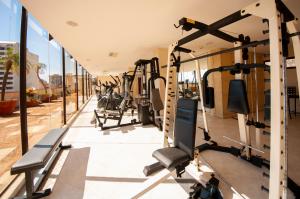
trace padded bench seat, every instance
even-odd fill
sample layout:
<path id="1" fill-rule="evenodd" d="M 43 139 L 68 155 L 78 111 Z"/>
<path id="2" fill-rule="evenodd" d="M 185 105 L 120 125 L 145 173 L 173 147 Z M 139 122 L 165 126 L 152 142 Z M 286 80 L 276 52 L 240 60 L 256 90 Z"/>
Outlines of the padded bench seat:
<path id="1" fill-rule="evenodd" d="M 190 160 L 190 158 L 189 154 L 178 148 L 174 147 L 167 147 L 169 148 L 165 148 L 159 149 L 153 152 L 152 156 L 158 160 L 165 168 L 169 169 L 174 168 Z"/>
<path id="2" fill-rule="evenodd" d="M 62 139 L 64 135 L 67 130 L 67 128 L 59 128 L 55 129 L 52 129 L 35 145 L 14 164 L 11 169 L 11 174 L 17 174 L 25 172 L 30 170 L 34 170 L 42 168 L 46 165 L 47 162 L 50 158 L 53 152 L 57 147 L 58 144 L 60 144 Z"/>

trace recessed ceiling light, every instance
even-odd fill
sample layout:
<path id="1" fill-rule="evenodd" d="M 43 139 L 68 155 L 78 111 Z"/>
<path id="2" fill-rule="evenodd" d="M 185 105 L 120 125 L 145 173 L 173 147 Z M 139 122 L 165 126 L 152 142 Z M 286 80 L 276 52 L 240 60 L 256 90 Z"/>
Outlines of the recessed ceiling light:
<path id="1" fill-rule="evenodd" d="M 77 23 L 73 21 L 70 20 L 65 23 L 68 25 L 74 27 L 78 26 L 78 23 Z"/>
<path id="2" fill-rule="evenodd" d="M 111 57 L 117 57 L 118 55 L 118 53 L 116 52 L 109 52 L 108 56 Z"/>

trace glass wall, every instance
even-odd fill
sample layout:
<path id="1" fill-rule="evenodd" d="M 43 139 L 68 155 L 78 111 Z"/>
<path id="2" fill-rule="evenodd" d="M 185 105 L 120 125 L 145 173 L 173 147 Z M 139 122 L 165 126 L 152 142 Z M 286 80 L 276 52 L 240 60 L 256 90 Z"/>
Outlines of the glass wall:
<path id="1" fill-rule="evenodd" d="M 49 69 L 50 95 L 51 95 L 50 102 L 52 105 L 50 108 L 50 117 L 51 115 L 50 122 L 50 128 L 58 128 L 62 126 L 63 122 L 63 113 L 64 115 L 63 108 L 63 83 L 62 62 L 62 49 L 60 45 L 54 40 L 51 40 L 49 46 L 49 65 L 50 71 Z"/>
<path id="2" fill-rule="evenodd" d="M 90 73 L 89 75 L 89 94 L 91 97 L 92 93 L 92 79 Z"/>
<path id="3" fill-rule="evenodd" d="M 83 69 L 81 65 L 78 65 L 78 106 L 80 107 L 82 106 L 84 102 L 84 98 L 83 94 L 84 88 L 83 73 Z"/>
<path id="4" fill-rule="evenodd" d="M 0 139 L 0 193 L 8 186 L 15 176 L 10 176 L 10 168 L 21 155 L 21 140 L 19 110 L 19 81 L 20 77 L 19 70 L 19 56 L 20 32 L 21 10 L 21 6 L 17 0 L 7 0 L 3 1 L 0 1 L 0 95 Z"/>
<path id="5" fill-rule="evenodd" d="M 76 83 L 76 68 L 75 61 L 71 56 L 69 53 L 65 52 L 65 68 L 66 94 L 66 115 L 67 121 L 76 111 L 77 98 Z"/>
<path id="6" fill-rule="evenodd" d="M 84 78 L 84 86 L 85 84 L 84 91 L 85 102 L 88 98 L 88 88 L 87 77 L 87 73 L 85 69 L 84 70 L 84 74 L 83 72 L 84 76 L 83 74 Z"/>
<path id="7" fill-rule="evenodd" d="M 31 147 L 35 144 L 46 134 L 53 128 L 57 128 L 62 126 L 63 110 L 63 102 L 62 75 L 61 52 L 61 47 L 54 41 L 49 41 L 49 35 L 47 31 L 43 29 L 39 23 L 29 14 L 28 22 L 27 43 L 27 82 L 26 84 L 27 88 L 26 92 L 27 96 L 27 110 L 28 114 L 27 119 L 29 146 Z"/>
<path id="8" fill-rule="evenodd" d="M 87 74 L 82 67 L 78 65 L 78 99 L 77 99 L 76 82 L 76 67 L 75 60 L 68 53 L 62 54 L 62 48 L 36 20 L 30 15 L 28 16 L 27 45 L 27 70 L 26 74 L 20 74 L 20 59 L 19 61 L 20 51 L 21 5 L 17 0 L 0 0 L 0 126 L 0 195 L 16 176 L 10 176 L 10 168 L 21 156 L 21 138 L 19 102 L 20 90 L 20 75 L 27 76 L 26 89 L 27 125 L 29 147 L 30 148 L 49 132 L 50 129 L 63 127 L 63 119 L 65 113 L 68 120 L 76 111 L 77 100 L 79 102 L 79 107 L 83 105 L 87 98 Z M 63 101 L 63 71 L 62 56 L 65 56 L 66 110 L 64 114 Z"/>

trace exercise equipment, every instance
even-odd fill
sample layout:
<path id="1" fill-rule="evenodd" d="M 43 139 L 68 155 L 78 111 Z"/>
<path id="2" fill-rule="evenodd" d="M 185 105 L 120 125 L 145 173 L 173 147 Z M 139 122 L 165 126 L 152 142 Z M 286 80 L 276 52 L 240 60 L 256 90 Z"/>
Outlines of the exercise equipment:
<path id="1" fill-rule="evenodd" d="M 270 105 L 271 112 L 270 125 L 272 131 L 271 136 L 271 148 L 269 191 L 269 198 L 286 198 L 287 181 L 286 174 L 287 170 L 286 161 L 287 154 L 286 149 L 286 118 L 285 114 L 286 108 L 285 103 L 285 76 L 284 78 L 285 68 L 282 63 L 285 63 L 284 52 L 287 48 L 283 46 L 288 37 L 293 37 L 294 51 L 300 51 L 300 41 L 297 35 L 294 21 L 295 17 L 287 8 L 281 0 L 260 0 L 218 21 L 209 25 L 198 23 L 192 20 L 184 20 L 178 24 L 188 30 L 193 28 L 200 29 L 175 42 L 169 46 L 168 54 L 167 73 L 167 79 L 165 100 L 164 123 L 163 127 L 164 135 L 164 147 L 170 146 L 170 137 L 171 131 L 172 121 L 166 118 L 171 117 L 166 113 L 171 111 L 166 109 L 173 106 L 170 97 L 171 92 L 175 92 L 174 89 L 170 89 L 169 80 L 170 76 L 174 77 L 171 71 L 171 66 L 177 66 L 182 63 L 193 61 L 211 56 L 234 51 L 241 54 L 240 50 L 246 48 L 253 46 L 270 43 L 270 57 L 272 66 L 270 69 L 272 89 L 270 93 L 270 99 L 272 102 Z M 245 43 L 245 38 L 236 38 L 219 30 L 226 26 L 253 15 L 266 19 L 269 23 L 269 40 L 257 41 Z M 181 61 L 180 57 L 174 61 L 173 55 L 175 50 L 188 43 L 207 34 L 210 34 L 227 41 L 235 43 L 234 48 L 228 49 Z M 246 115 L 238 113 L 239 127 L 241 139 L 247 151 L 247 160 L 249 157 L 249 132 L 246 123 L 248 119 Z M 205 95 L 206 107 L 214 107 L 213 92 L 213 88 L 207 88 Z M 235 73 L 237 79 L 242 79 L 242 75 Z M 300 64 L 299 56 L 297 54 L 296 59 L 296 63 Z M 289 35 L 284 27 L 288 24 Z M 236 58 L 236 63 L 242 63 L 240 58 L 239 62 Z M 247 65 L 244 60 L 242 67 Z M 247 73 L 246 69 L 242 74 Z M 300 74 L 300 69 L 296 71 Z M 184 27 L 185 22 L 188 26 Z M 170 59 L 173 58 L 173 63 Z"/>
<path id="2" fill-rule="evenodd" d="M 95 127 L 98 125 L 101 129 L 102 130 L 106 130 L 108 129 L 122 127 L 131 125 L 140 124 L 140 122 L 139 121 L 135 119 L 131 119 L 131 121 L 127 123 L 122 123 L 122 120 L 125 112 L 127 112 L 130 108 L 132 118 L 134 117 L 134 113 L 135 107 L 132 103 L 133 103 L 133 99 L 131 96 L 129 86 L 130 84 L 133 80 L 133 76 L 128 74 L 129 73 L 124 73 L 122 77 L 124 86 L 123 85 L 124 91 L 124 95 L 120 104 L 117 106 L 116 111 L 109 111 L 106 109 L 101 113 L 95 109 L 94 112 L 95 123 Z M 105 125 L 107 121 L 108 120 L 114 120 L 118 121 L 116 125 L 106 126 Z M 109 95 L 111 96 L 112 91 L 114 87 L 111 87 L 109 91 Z M 103 119 L 103 121 L 100 120 Z"/>
<path id="3" fill-rule="evenodd" d="M 223 199 L 223 198 L 218 188 L 219 184 L 219 180 L 216 178 L 214 174 L 211 174 L 211 178 L 206 185 L 207 186 L 204 186 L 200 183 L 196 183 L 190 188 L 194 190 L 193 191 L 189 193 L 189 199 Z"/>
<path id="4" fill-rule="evenodd" d="M 160 112 L 164 107 L 160 95 L 160 89 L 156 88 L 155 83 L 157 80 L 161 80 L 165 86 L 166 82 L 165 78 L 160 75 L 159 65 L 159 61 L 157 57 L 155 57 L 149 60 L 141 59 L 135 62 L 135 69 L 133 75 L 133 81 L 131 82 L 130 89 L 131 89 L 135 77 L 137 77 L 138 83 L 138 96 L 136 99 L 138 106 L 138 113 L 139 119 L 143 125 L 152 124 L 156 125 L 162 131 L 162 123 L 161 119 Z M 148 78 L 148 70 L 150 74 Z"/>

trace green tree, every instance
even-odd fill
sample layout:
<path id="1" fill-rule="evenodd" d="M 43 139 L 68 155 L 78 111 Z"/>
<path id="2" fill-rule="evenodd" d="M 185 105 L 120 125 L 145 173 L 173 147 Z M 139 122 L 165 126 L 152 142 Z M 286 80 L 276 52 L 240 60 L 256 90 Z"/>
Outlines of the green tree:
<path id="1" fill-rule="evenodd" d="M 11 71 L 16 72 L 19 70 L 19 54 L 14 52 L 13 48 L 7 48 L 6 52 L 6 56 L 0 58 L 0 63 L 4 65 L 5 69 L 5 72 L 3 77 L 1 93 L 1 101 L 4 101 L 5 99 L 6 88 L 8 76 Z"/>

